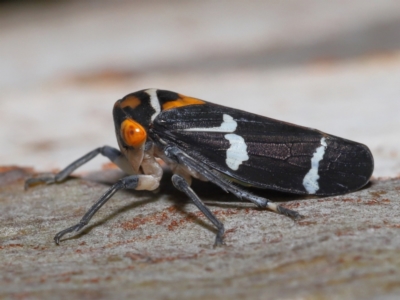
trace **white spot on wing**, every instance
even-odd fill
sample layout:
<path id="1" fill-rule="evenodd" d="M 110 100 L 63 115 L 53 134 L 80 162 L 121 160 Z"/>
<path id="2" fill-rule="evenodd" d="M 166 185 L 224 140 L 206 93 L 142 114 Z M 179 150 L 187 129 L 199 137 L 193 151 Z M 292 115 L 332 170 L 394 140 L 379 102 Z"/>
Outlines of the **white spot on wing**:
<path id="1" fill-rule="evenodd" d="M 303 185 L 306 190 L 309 194 L 315 194 L 319 189 L 318 179 L 320 177 L 318 173 L 319 166 L 319 162 L 323 159 L 327 145 L 325 139 L 326 138 L 322 138 L 320 142 L 321 146 L 318 147 L 314 153 L 312 158 L 311 161 L 311 168 L 307 174 L 305 176 L 303 180 Z"/>
<path id="2" fill-rule="evenodd" d="M 244 140 L 241 136 L 234 134 L 227 134 L 224 136 L 230 143 L 230 147 L 227 151 L 226 164 L 233 170 L 238 170 L 239 166 L 244 162 L 242 161 L 246 161 L 250 158 L 249 157 L 247 153 L 247 146 Z"/>
<path id="3" fill-rule="evenodd" d="M 249 159 L 247 151 L 247 146 L 243 138 L 238 135 L 233 133 L 237 127 L 237 122 L 233 118 L 233 117 L 227 114 L 223 114 L 223 120 L 222 124 L 218 127 L 190 128 L 185 129 L 185 131 L 208 132 L 212 132 L 229 133 L 224 136 L 230 143 L 230 147 L 227 149 L 226 156 L 226 163 L 229 168 L 233 170 L 238 170 L 239 166 L 245 161 Z"/>
<path id="4" fill-rule="evenodd" d="M 158 97 L 157 96 L 157 92 L 156 94 L 157 89 L 149 89 L 145 91 L 150 97 L 150 103 L 153 108 L 155 111 L 155 112 L 151 117 L 151 121 L 155 121 L 154 120 L 161 111 L 161 109 Z"/>
<path id="5" fill-rule="evenodd" d="M 223 114 L 223 122 L 219 127 L 199 128 L 188 128 L 184 130 L 186 131 L 190 131 L 209 132 L 215 132 L 230 133 L 235 131 L 237 126 L 237 122 L 229 115 L 225 114 Z"/>

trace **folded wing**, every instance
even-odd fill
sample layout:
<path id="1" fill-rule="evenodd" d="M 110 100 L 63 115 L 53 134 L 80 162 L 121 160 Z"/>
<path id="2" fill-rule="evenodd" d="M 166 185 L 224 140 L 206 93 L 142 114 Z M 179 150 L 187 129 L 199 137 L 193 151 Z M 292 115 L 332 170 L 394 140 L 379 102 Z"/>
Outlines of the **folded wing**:
<path id="1" fill-rule="evenodd" d="M 326 134 L 317 130 L 303 127 L 238 110 L 209 103 L 201 105 L 190 105 L 166 110 L 160 113 L 154 121 L 152 130 L 165 141 L 178 147 L 193 158 L 226 175 L 241 184 L 301 194 L 331 195 L 345 193 L 359 189 L 367 183 L 373 171 L 373 158 L 368 148 L 364 145 L 351 141 Z"/>

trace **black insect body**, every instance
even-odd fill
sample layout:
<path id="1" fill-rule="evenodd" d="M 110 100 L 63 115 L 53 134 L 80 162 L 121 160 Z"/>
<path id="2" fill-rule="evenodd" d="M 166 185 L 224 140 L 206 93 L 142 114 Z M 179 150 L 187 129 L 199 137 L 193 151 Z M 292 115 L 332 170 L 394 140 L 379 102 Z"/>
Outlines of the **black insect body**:
<path id="1" fill-rule="evenodd" d="M 53 177 L 39 177 L 26 180 L 26 188 L 35 183 L 44 183 L 48 184 L 62 181 L 76 169 L 99 154 L 106 156 L 128 175 L 117 182 L 92 206 L 79 223 L 58 233 L 54 238 L 57 245 L 65 234 L 82 229 L 99 209 L 116 192 L 121 189 L 154 190 L 158 188 L 163 172 L 155 157 L 161 158 L 173 171 L 172 181 L 175 187 L 187 195 L 217 229 L 215 245 L 223 244 L 224 226 L 204 204 L 190 187 L 192 177 L 209 181 L 240 198 L 248 200 L 258 206 L 297 219 L 301 217 L 298 213 L 278 205 L 264 198 L 252 194 L 241 186 L 247 186 L 277 190 L 296 194 L 331 195 L 344 194 L 361 188 L 368 182 L 373 170 L 373 157 L 368 148 L 364 145 L 318 131 L 200 100 L 169 91 L 153 89 L 147 89 L 130 94 L 115 103 L 113 113 L 116 135 L 120 150 L 107 146 L 97 148 L 71 164 Z"/>

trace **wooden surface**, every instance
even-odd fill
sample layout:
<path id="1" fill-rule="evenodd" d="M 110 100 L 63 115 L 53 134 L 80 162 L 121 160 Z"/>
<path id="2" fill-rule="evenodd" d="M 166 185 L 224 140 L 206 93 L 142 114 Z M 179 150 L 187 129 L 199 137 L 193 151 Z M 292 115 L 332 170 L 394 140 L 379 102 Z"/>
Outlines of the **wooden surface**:
<path id="1" fill-rule="evenodd" d="M 0 174 L 0 237 L 0 295 L 23 299 L 64 298 L 78 297 L 88 299 L 110 298 L 173 299 L 189 298 L 194 299 L 241 299 L 245 297 L 253 299 L 372 299 L 377 298 L 396 299 L 400 292 L 400 225 L 399 204 L 400 178 L 374 181 L 370 186 L 358 192 L 338 197 L 299 199 L 284 204 L 306 216 L 298 224 L 285 217 L 257 209 L 246 203 L 234 202 L 235 198 L 222 192 L 210 184 L 196 182 L 194 187 L 216 215 L 224 222 L 227 231 L 225 236 L 226 246 L 213 249 L 215 230 L 194 206 L 185 202 L 185 196 L 172 189 L 168 177 L 163 181 L 160 193 L 138 192 L 119 192 L 99 212 L 82 232 L 66 237 L 57 247 L 52 238 L 59 231 L 76 223 L 93 202 L 106 190 L 106 185 L 80 179 L 71 179 L 64 183 L 50 186 L 38 186 L 23 192 L 23 178 L 28 177 L 25 170 L 15 169 Z M 288 200 L 285 195 L 275 193 L 272 198 Z"/>

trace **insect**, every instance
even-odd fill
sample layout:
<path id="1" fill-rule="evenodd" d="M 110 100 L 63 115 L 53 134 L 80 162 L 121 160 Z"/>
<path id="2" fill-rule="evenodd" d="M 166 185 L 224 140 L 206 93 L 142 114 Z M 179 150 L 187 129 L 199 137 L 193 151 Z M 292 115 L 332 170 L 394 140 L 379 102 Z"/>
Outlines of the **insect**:
<path id="1" fill-rule="evenodd" d="M 223 245 L 224 225 L 207 207 L 190 187 L 192 178 L 209 181 L 239 198 L 247 200 L 258 206 L 289 217 L 296 220 L 302 217 L 299 213 L 276 204 L 265 198 L 257 196 L 248 191 L 246 187 L 263 188 L 297 194 L 307 194 L 324 196 L 342 194 L 357 190 L 367 184 L 373 170 L 373 158 L 369 149 L 364 145 L 315 130 L 280 121 L 186 96 L 171 91 L 154 89 L 146 89 L 129 94 L 116 102 L 113 109 L 113 115 L 119 150 L 108 146 L 98 147 L 72 163 L 56 175 L 28 179 L 25 184 L 26 189 L 33 184 L 42 183 L 48 184 L 61 182 L 76 169 L 99 154 L 108 158 L 127 174 L 108 189 L 104 195 L 92 206 L 77 224 L 61 231 L 55 235 L 54 239 L 57 245 L 64 235 L 81 229 L 86 226 L 95 213 L 120 189 L 153 190 L 158 188 L 163 171 L 156 158 L 163 160 L 173 172 L 172 181 L 173 185 L 187 196 L 217 229 L 215 245 Z"/>

